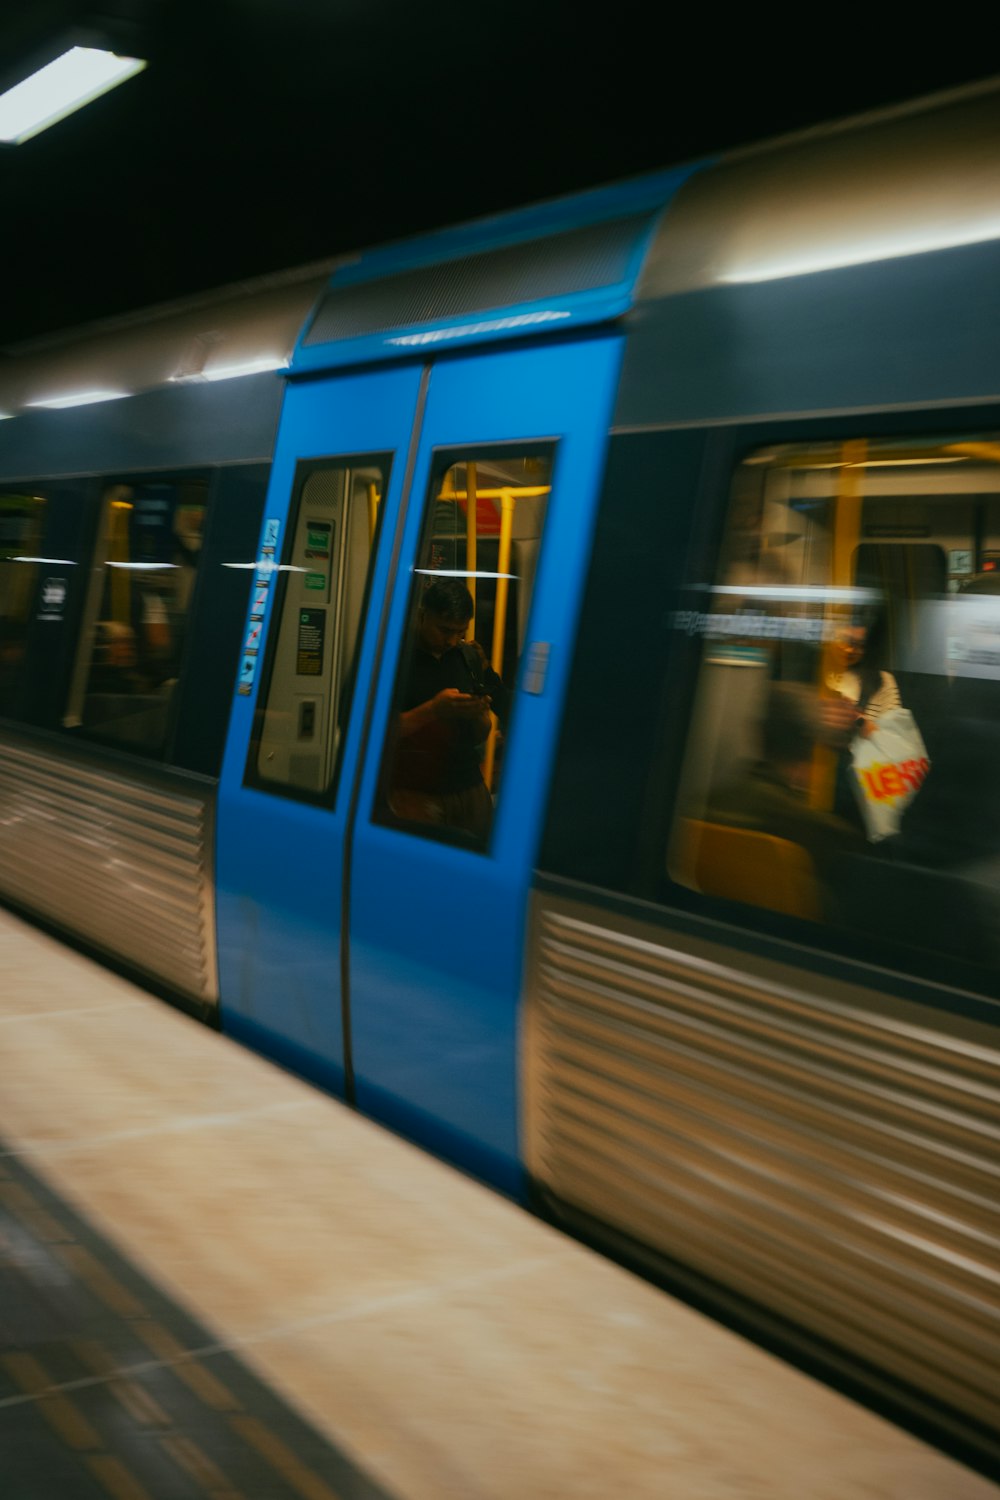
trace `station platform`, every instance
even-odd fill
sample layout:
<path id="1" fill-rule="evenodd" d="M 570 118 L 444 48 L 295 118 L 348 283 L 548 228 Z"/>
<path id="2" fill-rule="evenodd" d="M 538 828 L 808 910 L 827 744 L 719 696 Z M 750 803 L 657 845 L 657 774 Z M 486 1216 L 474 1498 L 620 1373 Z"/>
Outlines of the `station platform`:
<path id="1" fill-rule="evenodd" d="M 0 909 L 0 1495 L 9 1500 L 564 1500 L 939 1500 L 1000 1500 L 999 1487 L 725 1330 L 502 1198 Z"/>

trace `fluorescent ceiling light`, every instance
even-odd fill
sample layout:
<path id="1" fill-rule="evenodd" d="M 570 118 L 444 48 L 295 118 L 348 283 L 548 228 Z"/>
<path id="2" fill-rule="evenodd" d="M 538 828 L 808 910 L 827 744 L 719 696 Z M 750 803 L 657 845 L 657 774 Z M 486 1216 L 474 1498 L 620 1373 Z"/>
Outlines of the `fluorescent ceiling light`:
<path id="1" fill-rule="evenodd" d="M 144 69 L 146 60 L 119 56 L 105 50 L 75 46 L 0 96 L 0 142 L 21 144 Z"/>
<path id="2" fill-rule="evenodd" d="M 160 571 L 170 569 L 177 569 L 180 565 L 171 563 L 157 562 L 149 562 L 115 561 L 107 560 L 106 567 L 113 568 L 138 571 Z"/>
<path id="3" fill-rule="evenodd" d="M 31 407 L 53 409 L 62 409 L 124 398 L 130 393 L 124 391 L 102 390 L 90 390 L 28 403 Z"/>
<path id="4" fill-rule="evenodd" d="M 12 562 L 24 563 L 41 564 L 51 566 L 73 566 L 77 565 L 75 561 L 66 559 L 28 556 L 17 556 L 7 559 Z"/>

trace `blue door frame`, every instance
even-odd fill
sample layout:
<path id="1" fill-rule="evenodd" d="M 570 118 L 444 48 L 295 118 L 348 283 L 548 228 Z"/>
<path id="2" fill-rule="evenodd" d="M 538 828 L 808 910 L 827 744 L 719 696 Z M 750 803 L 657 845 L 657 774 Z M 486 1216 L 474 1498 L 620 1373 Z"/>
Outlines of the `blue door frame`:
<path id="1" fill-rule="evenodd" d="M 243 784 L 260 681 L 256 672 L 249 692 L 235 696 L 218 798 L 216 875 L 221 1024 L 224 1030 L 258 1046 L 336 1092 L 343 1092 L 345 1072 L 342 1014 L 341 919 L 346 832 L 357 768 L 367 691 L 376 653 L 378 603 L 385 593 L 404 482 L 407 455 L 424 376 L 420 366 L 410 365 L 289 385 L 285 397 L 265 511 L 259 558 L 264 564 L 281 559 L 298 465 L 305 460 L 392 453 L 392 465 L 385 495 L 349 725 L 343 742 L 335 802 L 330 807 Z M 266 646 L 274 588 L 263 621 L 262 638 Z M 272 559 L 265 549 L 277 529 L 277 547 Z"/>
<path id="2" fill-rule="evenodd" d="M 216 864 L 222 1029 L 261 1047 L 337 1093 L 354 1081 L 358 1106 L 516 1195 L 521 1189 L 517 1080 L 518 1014 L 526 904 L 566 684 L 621 353 L 620 336 L 597 334 L 548 345 L 525 344 L 442 359 L 430 368 L 404 365 L 293 383 L 287 391 L 261 538 L 285 533 L 297 466 L 304 459 L 393 452 L 336 800 L 323 806 L 243 785 L 259 681 L 236 696 L 219 793 Z M 518 684 L 490 850 L 480 854 L 372 821 L 431 467 L 437 450 L 538 442 L 554 444 L 554 472 L 526 639 L 550 647 L 542 692 Z M 349 976 L 348 1018 L 342 1015 L 343 973 Z M 349 950 L 342 951 L 341 925 L 349 920 Z"/>
<path id="3" fill-rule="evenodd" d="M 597 336 L 546 346 L 525 345 L 441 362 L 432 373 L 389 618 L 385 661 L 376 688 L 372 738 L 362 777 L 351 865 L 350 989 L 354 1068 L 358 1105 L 513 1193 L 521 1191 L 517 1085 L 518 1017 L 526 904 L 564 697 L 620 358 L 619 337 Z M 371 819 L 431 469 L 436 451 L 492 444 L 543 441 L 555 444 L 554 474 L 526 638 L 549 646 L 547 674 L 541 694 L 518 682 L 491 845 L 486 855 L 376 823 Z"/>

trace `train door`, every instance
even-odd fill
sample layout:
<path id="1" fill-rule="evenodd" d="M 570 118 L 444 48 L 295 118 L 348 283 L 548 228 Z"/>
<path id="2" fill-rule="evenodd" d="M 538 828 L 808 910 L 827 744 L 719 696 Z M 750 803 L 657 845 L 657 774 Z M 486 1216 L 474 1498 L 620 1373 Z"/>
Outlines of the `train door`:
<path id="1" fill-rule="evenodd" d="M 240 670 L 219 791 L 216 865 L 220 1013 L 223 1029 L 269 1051 L 335 1090 L 342 1086 L 344 1071 L 341 1008 L 341 917 L 346 824 L 378 634 L 370 602 L 382 599 L 424 373 L 412 366 L 289 385 L 286 395 L 255 569 Z"/>
<path id="2" fill-rule="evenodd" d="M 433 369 L 421 431 L 358 800 L 350 862 L 350 1035 L 358 1106 L 516 1192 L 520 1181 L 515 1058 L 526 893 L 539 834 L 617 375 L 621 341 L 606 336 L 543 348 L 520 347 L 442 362 Z M 408 735 L 408 718 L 439 692 L 456 694 L 469 705 L 470 721 L 459 725 L 430 716 L 420 735 Z M 627 601 L 608 600 L 609 628 L 623 629 Z M 494 713 L 478 715 L 468 702 L 487 693 Z M 475 606 L 463 632 L 461 595 Z"/>

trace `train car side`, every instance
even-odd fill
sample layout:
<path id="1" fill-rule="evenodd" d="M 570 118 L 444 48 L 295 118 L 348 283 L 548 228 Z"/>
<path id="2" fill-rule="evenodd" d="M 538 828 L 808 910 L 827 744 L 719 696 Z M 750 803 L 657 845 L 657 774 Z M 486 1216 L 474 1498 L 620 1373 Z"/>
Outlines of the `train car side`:
<path id="1" fill-rule="evenodd" d="M 186 310 L 34 355 L 6 378 L 18 416 L 0 426 L 0 894 L 142 975 L 235 1036 L 748 1328 L 985 1468 L 1000 1456 L 997 943 L 1000 805 L 995 796 L 1000 636 L 985 579 L 1000 567 L 1000 356 L 989 337 L 1000 281 L 991 193 L 1000 152 L 1000 92 L 992 86 L 372 252 L 234 297 L 228 311 Z M 440 691 L 463 699 L 476 734 L 440 730 L 408 743 L 415 717 Z M 37 412 L 55 374 L 92 406 Z M 864 764 L 873 808 L 850 800 Z M 258 360 L 282 371 L 218 379 Z"/>
<path id="2" fill-rule="evenodd" d="M 937 159 L 920 116 L 795 147 L 776 173 L 767 158 L 743 158 L 693 180 L 677 200 L 647 261 L 628 344 L 530 926 L 524 1047 L 526 1153 L 534 1180 L 556 1216 L 812 1359 L 988 1467 L 997 1460 L 998 1087 L 996 765 L 1000 654 L 994 598 L 979 592 L 1000 555 L 1000 364 L 993 338 L 1000 267 L 996 242 L 978 233 L 998 144 L 996 106 L 988 95 L 937 118 Z M 824 739 L 817 716 L 846 703 L 840 638 L 869 637 L 879 673 L 919 727 L 918 748 L 868 773 L 877 822 L 848 786 L 862 738 Z M 806 749 L 781 751 L 791 732 L 774 715 L 788 701 L 817 713 Z"/>

